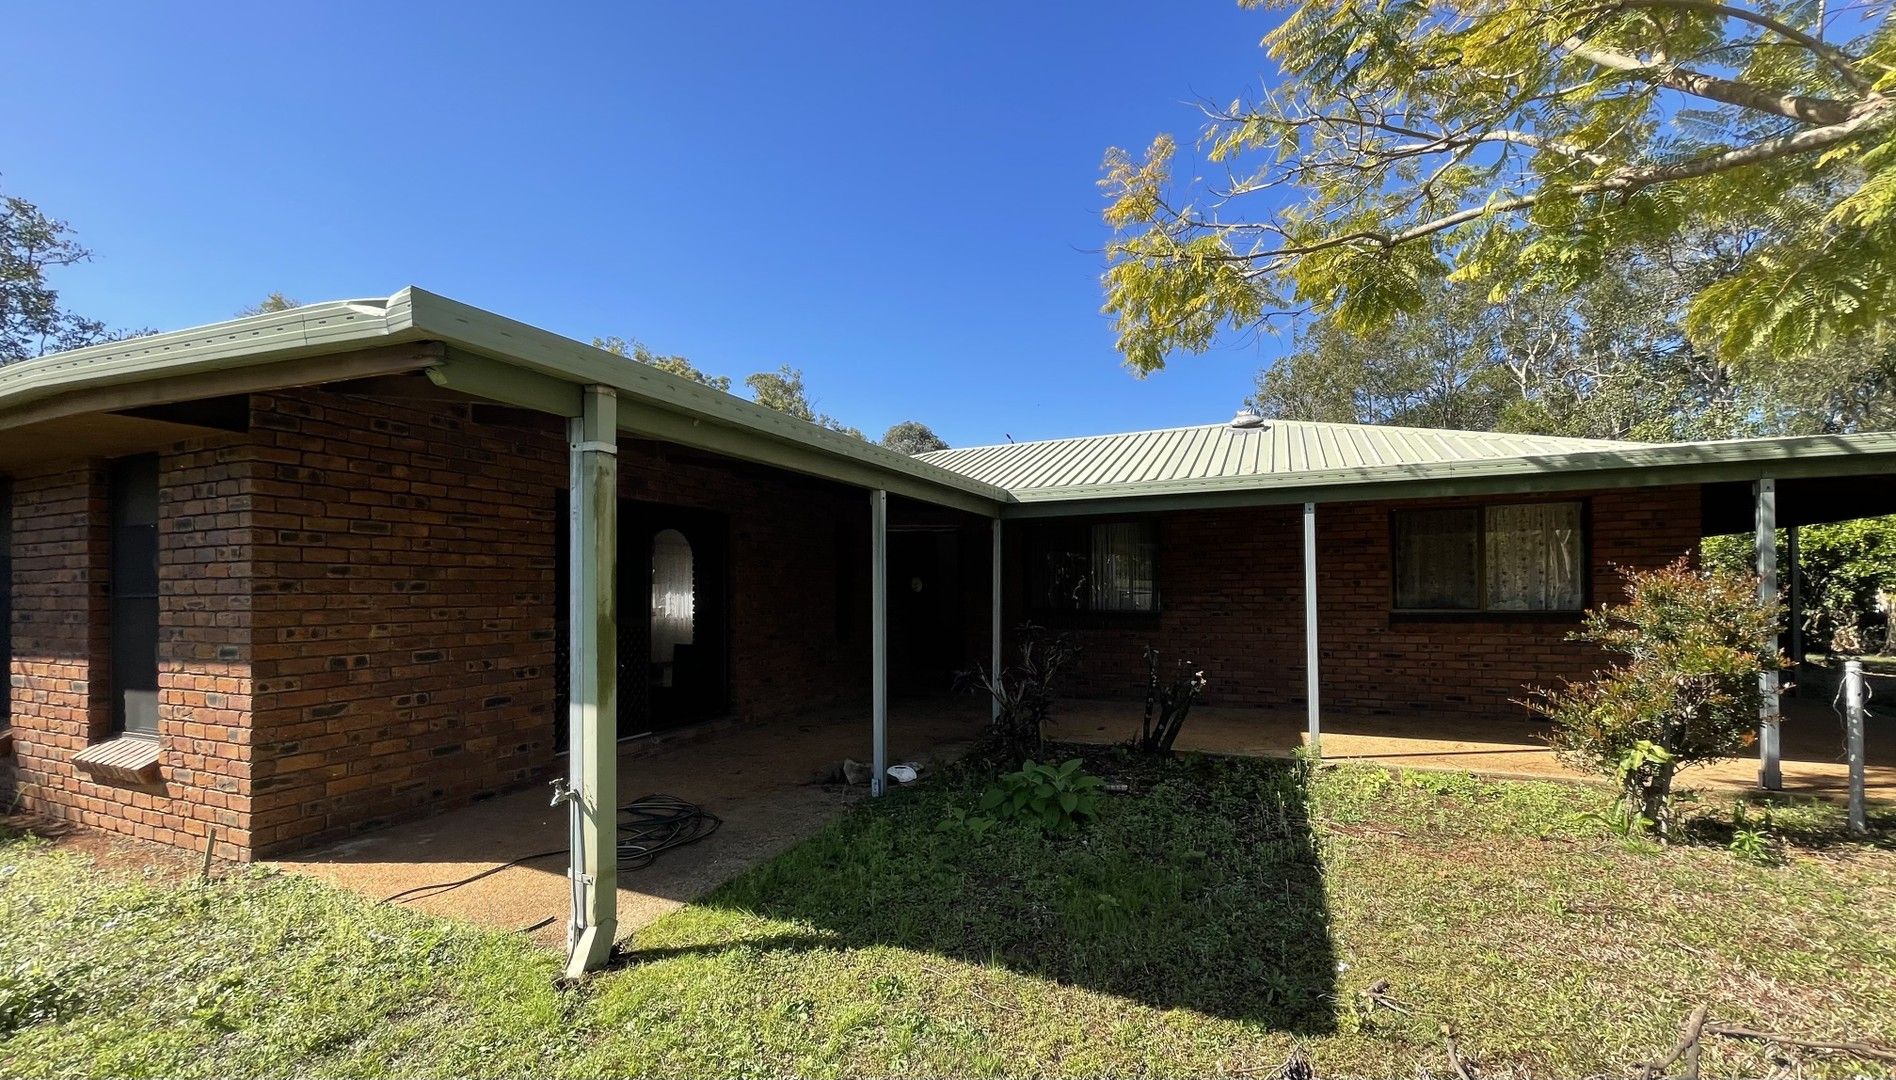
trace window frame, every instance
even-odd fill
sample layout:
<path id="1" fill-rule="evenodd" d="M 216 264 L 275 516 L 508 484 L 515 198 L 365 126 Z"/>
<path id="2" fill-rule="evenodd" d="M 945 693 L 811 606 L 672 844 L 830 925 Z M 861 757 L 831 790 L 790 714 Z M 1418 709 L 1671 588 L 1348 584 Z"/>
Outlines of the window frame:
<path id="1" fill-rule="evenodd" d="M 107 614 L 107 647 L 109 652 L 110 732 L 113 738 L 158 739 L 163 722 L 158 708 L 159 648 L 162 637 L 162 542 L 159 535 L 162 525 L 163 480 L 161 455 L 150 453 L 111 459 L 107 471 L 107 561 L 111 569 Z M 131 726 L 125 695 L 125 659 L 129 652 L 120 634 L 127 632 L 125 602 L 130 599 L 150 600 L 150 642 L 153 703 L 150 728 Z M 152 571 L 149 594 L 128 592 L 121 578 L 122 535 L 128 524 L 125 494 L 128 479 L 135 477 L 141 482 L 149 481 L 152 507 L 151 536 Z"/>
<path id="2" fill-rule="evenodd" d="M 1392 508 L 1387 515 L 1388 586 L 1387 595 L 1388 612 L 1392 621 L 1538 621 L 1577 622 L 1593 604 L 1592 540 L 1593 535 L 1592 502 L 1587 498 L 1533 498 L 1497 500 L 1439 506 L 1423 505 Z M 1526 610 L 1489 607 L 1487 545 L 1488 511 L 1492 507 L 1575 504 L 1578 509 L 1580 600 L 1576 608 Z M 1470 608 L 1419 608 L 1398 606 L 1398 516 L 1404 512 L 1463 508 L 1475 510 L 1476 524 L 1474 539 L 1477 606 Z"/>
<path id="3" fill-rule="evenodd" d="M 1139 515 L 1119 515 L 1107 517 L 1068 518 L 1036 522 L 1030 530 L 1024 548 L 1027 563 L 1023 584 L 1028 594 L 1027 613 L 1037 618 L 1069 624 L 1118 624 L 1157 619 L 1165 609 L 1159 518 Z M 1089 576 L 1097 573 L 1092 565 L 1093 535 L 1095 528 L 1135 524 L 1151 546 L 1152 586 L 1152 605 L 1145 609 L 1103 609 L 1089 606 L 1069 608 L 1055 606 L 1046 602 L 1040 561 L 1042 554 L 1049 549 L 1049 538 L 1063 534 L 1074 539 L 1057 541 L 1064 546 L 1076 542 L 1081 546 L 1075 553 L 1085 554 Z"/>

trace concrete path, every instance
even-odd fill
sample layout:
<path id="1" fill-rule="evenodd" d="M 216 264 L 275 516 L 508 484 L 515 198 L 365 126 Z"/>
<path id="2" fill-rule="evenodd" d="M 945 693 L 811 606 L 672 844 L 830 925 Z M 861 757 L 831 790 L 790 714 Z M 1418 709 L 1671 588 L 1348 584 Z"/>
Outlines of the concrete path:
<path id="1" fill-rule="evenodd" d="M 817 832 L 865 791 L 815 782 L 818 772 L 846 757 L 867 760 L 870 732 L 866 716 L 829 714 L 740 726 L 639 754 L 637 746 L 620 761 L 621 803 L 649 794 L 670 794 L 697 804 L 725 820 L 717 832 L 700 843 L 666 852 L 652 866 L 621 873 L 619 900 L 621 938 Z M 562 944 L 571 893 L 565 874 L 566 816 L 548 806 L 549 789 L 538 787 L 341 841 L 278 862 L 285 870 L 312 875 L 379 900 L 415 891 L 401 902 L 415 908 L 509 930 L 528 930 L 546 945 Z M 890 721 L 891 762 L 950 759 L 967 749 L 986 717 L 982 700 L 967 697 L 895 706 Z M 488 875 L 447 891 L 424 887 Z M 497 870 L 511 860 L 546 852 L 555 853 Z"/>
<path id="2" fill-rule="evenodd" d="M 1480 720 L 1448 714 L 1419 712 L 1411 715 L 1327 713 L 1322 718 L 1322 747 L 1326 760 L 1358 760 L 1399 768 L 1469 771 L 1502 778 L 1579 780 L 1595 778 L 1566 768 L 1537 736 L 1547 726 L 1526 721 Z M 1784 701 L 1782 775 L 1786 793 L 1844 797 L 1848 781 L 1840 723 L 1823 700 L 1788 697 Z M 1305 742 L 1306 718 L 1303 710 L 1200 707 L 1191 712 L 1176 744 L 1179 750 L 1251 756 L 1286 756 Z M 1088 743 L 1124 742 L 1137 734 L 1142 708 L 1138 703 L 1084 701 L 1060 704 L 1051 738 Z M 1896 718 L 1872 715 L 1867 726 L 1866 787 L 1871 798 L 1896 802 Z M 1732 794 L 1758 791 L 1756 757 L 1693 768 L 1680 775 L 1682 785 L 1709 791 Z"/>

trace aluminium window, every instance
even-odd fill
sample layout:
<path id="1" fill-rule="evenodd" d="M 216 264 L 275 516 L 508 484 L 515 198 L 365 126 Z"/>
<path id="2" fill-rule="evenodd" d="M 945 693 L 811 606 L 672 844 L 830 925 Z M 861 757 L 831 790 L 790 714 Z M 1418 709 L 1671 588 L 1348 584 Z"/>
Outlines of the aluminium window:
<path id="1" fill-rule="evenodd" d="M 1585 606 L 1586 564 L 1583 503 L 1571 501 L 1519 503 L 1393 511 L 1391 515 L 1392 608 L 1397 611 L 1434 612 L 1578 612 Z"/>
<path id="2" fill-rule="evenodd" d="M 1159 608 L 1156 527 L 1151 521 L 1117 521 L 1096 523 L 1061 523 L 1038 526 L 1030 536 L 1032 607 L 1051 612 L 1153 613 Z"/>
<path id="3" fill-rule="evenodd" d="M 111 584 L 110 629 L 114 730 L 127 734 L 156 736 L 158 732 L 157 652 L 159 614 L 158 531 L 158 456 L 141 455 L 112 462 L 109 479 Z"/>

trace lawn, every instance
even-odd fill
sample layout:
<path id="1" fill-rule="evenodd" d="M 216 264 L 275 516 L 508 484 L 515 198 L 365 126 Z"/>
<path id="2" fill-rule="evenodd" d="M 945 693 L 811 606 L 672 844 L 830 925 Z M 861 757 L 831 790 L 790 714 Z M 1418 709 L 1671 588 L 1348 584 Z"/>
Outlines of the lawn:
<path id="1" fill-rule="evenodd" d="M 803 1074 L 1269 1074 L 1299 1047 L 1323 1075 L 1453 1075 L 1443 1051 L 1444 1024 L 1486 1076 L 1618 1074 L 1671 1046 L 1686 1014 L 1703 1001 L 1720 1020 L 1809 1037 L 1890 1038 L 1896 1029 L 1896 818 L 1883 814 L 1873 843 L 1844 841 L 1832 807 L 1780 805 L 1767 831 L 1778 855 L 1762 864 L 1727 851 L 1729 806 L 1703 807 L 1699 841 L 1660 852 L 1613 836 L 1597 818 L 1597 789 L 1339 766 L 1304 775 L 1288 763 L 1187 761 L 1153 768 L 1102 756 L 1094 768 L 1129 784 L 1084 831 L 1061 839 L 1009 824 L 982 835 L 941 825 L 951 807 L 973 807 L 984 781 L 952 777 L 857 808 L 823 834 L 643 933 L 632 963 L 571 990 L 554 988 L 558 960 L 522 940 L 378 905 L 260 867 L 199 885 L 189 869 L 97 873 L 85 856 L 25 835 L 0 838 L 0 1075 Z M 1756 1075 L 1785 1066 L 1761 1045 L 1713 1039 L 1705 1048 L 1707 1075 Z M 1813 1054 L 1801 1063 L 1807 1075 L 1859 1073 L 1873 1064 Z"/>

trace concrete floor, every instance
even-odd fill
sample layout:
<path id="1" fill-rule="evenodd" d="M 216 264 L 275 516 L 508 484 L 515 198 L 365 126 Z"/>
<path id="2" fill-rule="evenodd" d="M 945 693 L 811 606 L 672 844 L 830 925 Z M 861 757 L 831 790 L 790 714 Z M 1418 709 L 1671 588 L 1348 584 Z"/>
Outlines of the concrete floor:
<path id="1" fill-rule="evenodd" d="M 653 748 L 629 745 L 620 765 L 621 802 L 654 793 L 679 796 L 724 818 L 723 827 L 699 844 L 665 853 L 650 867 L 623 872 L 619 881 L 621 938 L 807 838 L 865 794 L 863 789 L 814 782 L 819 773 L 846 757 L 867 760 L 870 730 L 865 716 L 833 712 L 733 727 Z M 282 861 L 281 865 L 378 899 L 469 877 L 537 852 L 559 852 L 497 871 L 448 891 L 428 891 L 402 902 L 412 907 L 509 930 L 527 930 L 547 945 L 560 943 L 571 902 L 565 871 L 566 818 L 548 805 L 549 790 L 539 787 L 353 838 Z M 1376 715 L 1337 713 L 1323 719 L 1323 750 L 1328 760 L 1356 760 L 1403 768 L 1472 771 L 1499 777 L 1580 780 L 1536 740 L 1533 723 L 1473 720 L 1444 714 Z M 1783 730 L 1785 791 L 1838 797 L 1848 788 L 1839 725 L 1825 702 L 1788 697 Z M 1282 757 L 1305 740 L 1303 711 L 1202 707 L 1193 711 L 1178 741 L 1179 750 Z M 891 761 L 945 761 L 966 751 L 986 718 L 985 701 L 966 696 L 896 704 L 891 710 Z M 1102 744 L 1126 741 L 1136 734 L 1142 708 L 1137 702 L 1063 701 L 1047 734 L 1054 740 Z M 1868 733 L 1870 797 L 1896 801 L 1896 718 L 1872 716 Z M 1756 761 L 1740 760 L 1691 770 L 1684 782 L 1699 789 L 1736 793 L 1756 790 Z"/>
<path id="2" fill-rule="evenodd" d="M 1410 715 L 1327 713 L 1322 717 L 1322 750 L 1327 760 L 1362 760 L 1392 767 L 1440 770 L 1466 770 L 1499 777 L 1531 779 L 1593 779 L 1563 766 L 1536 736 L 1546 727 L 1532 723 L 1471 719 L 1450 714 L 1418 713 Z M 1841 724 L 1826 701 L 1789 697 L 1784 700 L 1782 775 L 1786 792 L 1840 797 L 1848 793 Z M 1239 755 L 1285 756 L 1307 740 L 1304 710 L 1198 707 L 1190 714 L 1175 747 L 1180 750 Z M 1049 737 L 1085 743 L 1124 742 L 1137 734 L 1143 707 L 1137 703 L 1084 701 L 1061 703 Z M 1896 802 L 1896 718 L 1871 715 L 1866 729 L 1866 787 L 1871 798 Z M 1694 768 L 1681 775 L 1685 786 L 1720 792 L 1757 791 L 1756 757 Z"/>
<path id="3" fill-rule="evenodd" d="M 820 830 L 866 790 L 814 782 L 819 772 L 848 756 L 866 762 L 871 751 L 868 717 L 848 711 L 736 726 L 649 750 L 630 744 L 620 763 L 621 803 L 647 794 L 669 794 L 696 803 L 725 820 L 719 830 L 698 844 L 665 853 L 647 868 L 620 873 L 619 931 L 622 938 Z M 407 906 L 510 930 L 527 930 L 547 945 L 563 942 L 571 891 L 565 875 L 566 815 L 549 807 L 549 789 L 539 787 L 341 841 L 278 862 L 284 869 L 312 875 L 379 900 L 435 883 L 453 882 L 534 853 L 561 850 L 444 892 L 431 892 L 403 901 Z M 891 762 L 950 760 L 966 749 L 986 719 L 985 703 L 971 695 L 893 705 L 889 728 Z"/>

